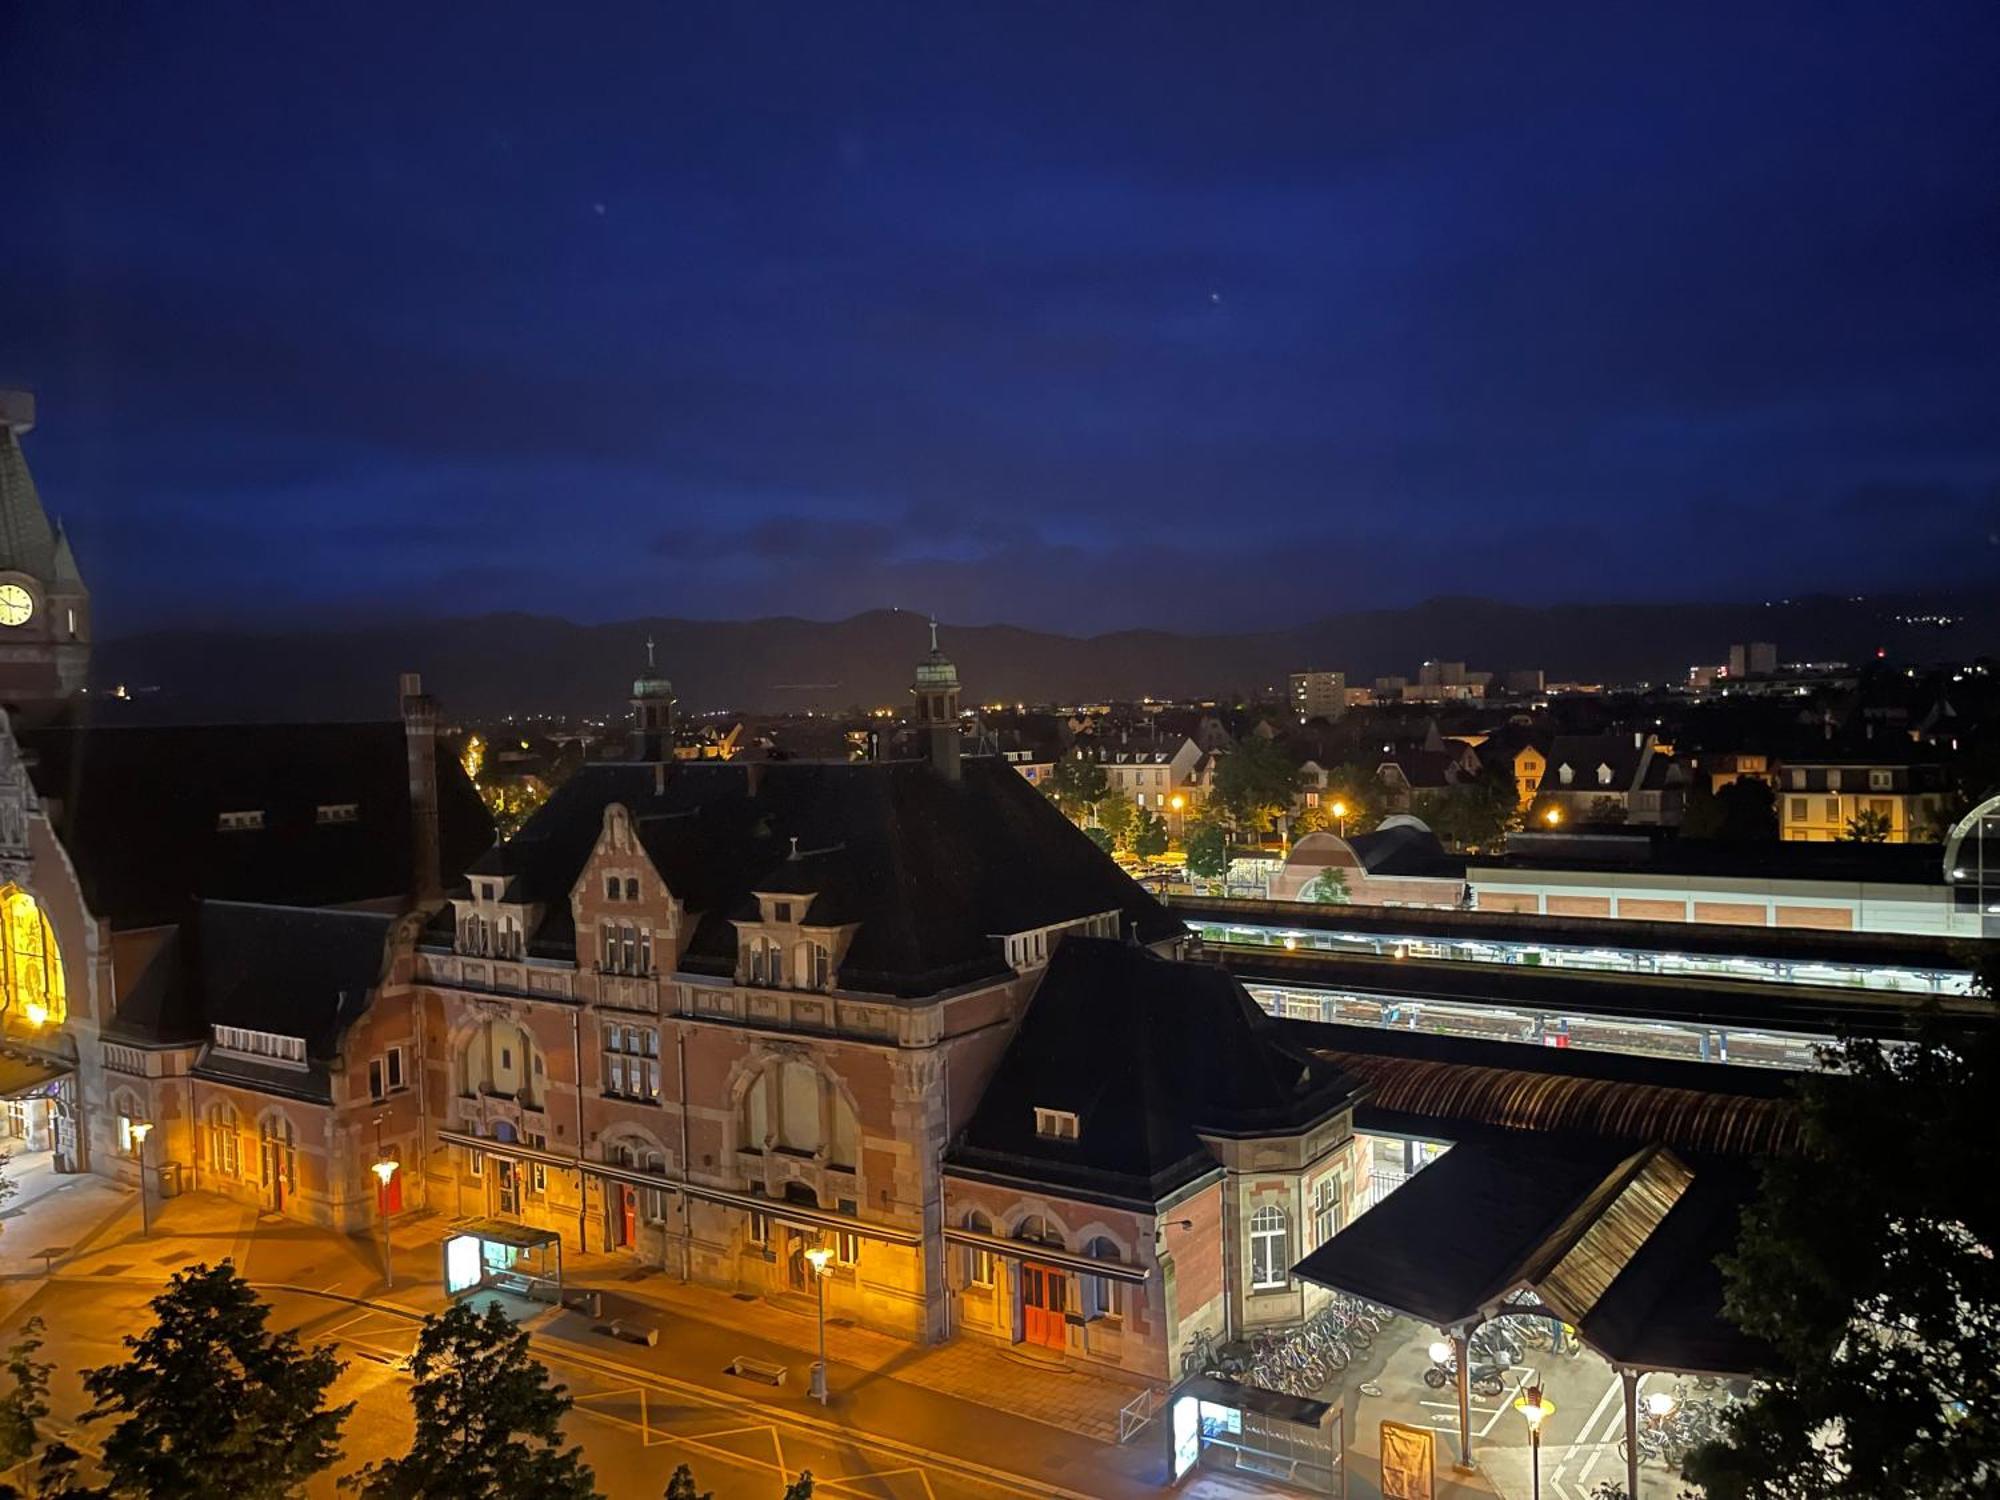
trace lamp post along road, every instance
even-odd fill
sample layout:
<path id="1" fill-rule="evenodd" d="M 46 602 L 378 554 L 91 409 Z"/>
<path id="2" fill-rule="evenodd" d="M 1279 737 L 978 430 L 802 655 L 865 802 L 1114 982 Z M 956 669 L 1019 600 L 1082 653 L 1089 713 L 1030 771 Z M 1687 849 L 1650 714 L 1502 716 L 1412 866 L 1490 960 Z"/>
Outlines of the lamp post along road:
<path id="1" fill-rule="evenodd" d="M 129 1131 L 135 1145 L 138 1167 L 138 1184 L 142 1223 L 142 1237 L 150 1237 L 150 1215 L 147 1184 L 146 1141 L 153 1128 L 151 1122 L 135 1121 L 130 1124 Z"/>
<path id="2" fill-rule="evenodd" d="M 812 1369 L 810 1394 L 824 1405 L 828 1404 L 829 1396 L 827 1378 L 825 1304 L 825 1280 L 829 1273 L 832 1251 L 827 1246 L 817 1245 L 805 1250 L 804 1255 L 814 1273 L 816 1296 L 818 1332 L 818 1358 Z"/>
<path id="3" fill-rule="evenodd" d="M 1513 1403 L 1528 1423 L 1531 1437 L 1532 1500 L 1540 1500 L 1539 1457 L 1542 1427 L 1555 1410 L 1554 1403 L 1544 1397 L 1541 1385 L 1537 1383 L 1528 1387 Z"/>
<path id="4" fill-rule="evenodd" d="M 401 1163 L 393 1159 L 383 1159 L 374 1163 L 371 1169 L 378 1180 L 378 1216 L 381 1226 L 385 1289 L 393 1288 L 393 1267 L 388 1205 L 388 1189 Z"/>

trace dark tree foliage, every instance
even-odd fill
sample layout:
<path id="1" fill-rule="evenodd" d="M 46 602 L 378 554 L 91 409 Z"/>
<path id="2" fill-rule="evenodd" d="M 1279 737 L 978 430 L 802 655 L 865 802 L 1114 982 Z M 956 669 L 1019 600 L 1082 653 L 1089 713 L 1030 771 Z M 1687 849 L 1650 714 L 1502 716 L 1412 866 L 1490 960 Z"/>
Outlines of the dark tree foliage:
<path id="1" fill-rule="evenodd" d="M 1108 854 L 1112 852 L 1114 847 L 1113 835 L 1107 829 L 1100 827 L 1090 827 L 1083 830 L 1084 834 L 1101 850 Z"/>
<path id="2" fill-rule="evenodd" d="M 698 1490 L 689 1466 L 681 1463 L 672 1473 L 664 1493 L 663 1500 L 713 1500 L 713 1492 Z"/>
<path id="3" fill-rule="evenodd" d="M 1893 830 L 1892 822 L 1888 814 L 1864 809 L 1848 820 L 1842 835 L 1842 842 L 1869 843 L 1882 843 L 1888 840 Z"/>
<path id="4" fill-rule="evenodd" d="M 1213 825 L 1204 825 L 1197 828 L 1188 838 L 1186 852 L 1188 873 L 1201 878 L 1217 878 L 1226 873 L 1229 863 L 1226 839 L 1221 829 Z"/>
<path id="5" fill-rule="evenodd" d="M 342 1368 L 330 1344 L 306 1351 L 293 1332 L 272 1333 L 265 1327 L 270 1311 L 227 1261 L 217 1266 L 197 1265 L 178 1272 L 151 1305 L 157 1321 L 145 1334 L 126 1337 L 127 1360 L 85 1372 L 82 1384 L 94 1402 L 85 1421 L 116 1419 L 101 1448 L 108 1493 L 172 1500 L 225 1496 L 232 1500 L 271 1500 L 292 1495 L 340 1457 L 339 1434 L 353 1404 L 328 1407 L 325 1394 Z"/>
<path id="6" fill-rule="evenodd" d="M 1349 884 L 1345 870 L 1330 865 L 1323 868 L 1305 890 L 1306 898 L 1315 902 L 1333 904 L 1346 904 L 1351 900 Z"/>
<path id="7" fill-rule="evenodd" d="M 1253 733 L 1216 762 L 1211 800 L 1234 829 L 1260 832 L 1276 817 L 1289 809 L 1298 789 L 1300 772 L 1277 743 Z"/>
<path id="8" fill-rule="evenodd" d="M 1714 1500 L 1968 1500 L 2000 1489 L 2000 1196 L 1990 1181 L 2000 1148 L 2000 1026 L 1991 1006 L 2000 959 L 1988 956 L 1980 966 L 1987 1016 L 1927 1014 L 1913 1043 L 1887 1049 L 1873 1041 L 1845 1041 L 1799 1086 L 1804 1150 L 1769 1162 L 1734 1257 L 1724 1260 L 1731 1317 L 1774 1347 L 1777 1372 L 1732 1419 L 1728 1439 L 1694 1453 L 1685 1472 Z"/>
<path id="9" fill-rule="evenodd" d="M 1169 834 L 1165 820 L 1157 814 L 1140 808 L 1137 815 L 1137 822 L 1131 841 L 1132 852 L 1142 858 L 1154 858 L 1167 852 L 1169 845 Z"/>
<path id="10" fill-rule="evenodd" d="M 463 1302 L 425 1320 L 412 1360 L 415 1437 L 406 1457 L 374 1463 L 342 1483 L 378 1500 L 594 1500 L 594 1475 L 576 1447 L 564 1449 L 560 1423 L 573 1402 L 561 1385 L 551 1385 L 548 1370 L 529 1352 L 529 1337 L 495 1304 L 483 1318 Z"/>
<path id="11" fill-rule="evenodd" d="M 5 1365 L 13 1384 L 0 1399 L 0 1468 L 10 1468 L 30 1456 L 38 1442 L 40 1421 L 48 1415 L 47 1390 L 52 1363 L 36 1358 L 43 1345 L 43 1321 L 34 1316 L 24 1325 L 20 1339 L 7 1350 Z"/>
<path id="12" fill-rule="evenodd" d="M 1074 820 L 1081 820 L 1105 797 L 1109 789 L 1108 776 L 1101 764 L 1072 751 L 1063 754 L 1055 762 L 1047 787 L 1047 793 L 1064 813 Z"/>

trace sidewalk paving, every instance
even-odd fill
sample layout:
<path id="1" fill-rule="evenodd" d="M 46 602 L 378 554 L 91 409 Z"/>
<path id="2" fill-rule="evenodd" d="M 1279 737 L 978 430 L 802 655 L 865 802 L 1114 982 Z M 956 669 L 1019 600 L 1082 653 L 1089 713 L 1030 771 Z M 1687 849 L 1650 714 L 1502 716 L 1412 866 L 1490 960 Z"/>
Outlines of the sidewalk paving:
<path id="1" fill-rule="evenodd" d="M 927 1347 L 853 1325 L 828 1322 L 828 1358 L 875 1375 L 883 1375 L 1114 1445 L 1120 1435 L 1120 1410 L 1142 1394 L 1142 1388 L 1067 1365 L 1023 1357 L 967 1338 Z M 568 1285 L 602 1292 L 608 1317 L 615 1302 L 727 1326 L 804 1356 L 808 1366 L 817 1353 L 818 1321 L 811 1301 L 737 1296 L 716 1288 L 684 1284 L 673 1276 L 614 1255 L 568 1255 L 564 1263 Z"/>

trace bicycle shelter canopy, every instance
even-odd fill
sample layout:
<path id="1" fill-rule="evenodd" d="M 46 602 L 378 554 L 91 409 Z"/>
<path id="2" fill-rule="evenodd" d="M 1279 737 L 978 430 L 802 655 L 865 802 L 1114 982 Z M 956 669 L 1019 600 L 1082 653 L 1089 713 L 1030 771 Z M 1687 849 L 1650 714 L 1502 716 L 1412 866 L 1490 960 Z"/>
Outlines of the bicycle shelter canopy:
<path id="1" fill-rule="evenodd" d="M 1359 1296 L 1435 1325 L 1462 1342 L 1484 1320 L 1521 1309 L 1512 1301 L 1525 1290 L 1624 1376 L 1628 1444 L 1636 1444 L 1636 1379 L 1650 1371 L 1729 1377 L 1750 1375 L 1771 1363 L 1768 1348 L 1733 1325 L 1723 1313 L 1723 1278 L 1715 1259 L 1733 1247 L 1741 1209 L 1756 1192 L 1757 1168 L 1747 1160 L 1678 1154 L 1667 1148 L 1571 1137 L 1520 1134 L 1488 1136 L 1459 1143 L 1300 1262 L 1293 1273 L 1311 1283 Z M 1462 1358 L 1460 1362 L 1461 1460 L 1469 1459 Z"/>

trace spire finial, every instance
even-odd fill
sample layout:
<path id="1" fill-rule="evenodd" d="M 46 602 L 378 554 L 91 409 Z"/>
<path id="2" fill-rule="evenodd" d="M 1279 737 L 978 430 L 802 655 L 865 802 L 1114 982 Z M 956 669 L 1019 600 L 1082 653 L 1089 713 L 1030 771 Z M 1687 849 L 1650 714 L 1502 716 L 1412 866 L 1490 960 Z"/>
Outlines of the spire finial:
<path id="1" fill-rule="evenodd" d="M 929 617 L 930 643 L 932 653 L 938 652 L 938 622 L 934 614 Z"/>
<path id="2" fill-rule="evenodd" d="M 653 636 L 650 632 L 646 641 L 647 664 L 649 671 L 654 670 L 656 665 L 655 660 L 655 641 Z"/>

